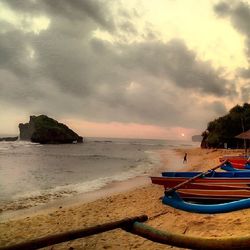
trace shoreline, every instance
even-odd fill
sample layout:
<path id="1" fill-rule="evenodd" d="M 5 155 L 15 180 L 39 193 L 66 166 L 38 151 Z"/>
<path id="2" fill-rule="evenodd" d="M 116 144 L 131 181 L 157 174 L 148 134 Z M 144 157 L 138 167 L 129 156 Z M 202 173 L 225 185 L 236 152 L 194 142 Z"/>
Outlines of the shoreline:
<path id="1" fill-rule="evenodd" d="M 33 206 L 28 208 L 13 210 L 9 210 L 5 211 L 0 214 L 0 223 L 5 222 L 9 220 L 15 220 L 24 218 L 28 216 L 33 216 L 48 213 L 53 211 L 59 208 L 68 208 L 82 204 L 90 203 L 102 198 L 105 198 L 132 190 L 142 187 L 150 185 L 151 182 L 149 178 L 145 176 L 141 176 L 133 178 L 123 181 L 115 181 L 106 185 L 106 186 L 100 189 L 99 190 L 76 194 L 70 197 L 65 197 L 61 199 L 56 199 L 41 205 Z"/>
<path id="2" fill-rule="evenodd" d="M 159 175 L 162 171 L 166 169 L 165 165 L 168 165 L 167 169 L 169 170 L 178 171 L 180 163 L 179 165 L 180 160 L 177 152 L 176 154 L 174 149 L 163 149 L 150 152 L 151 155 L 153 152 L 153 159 L 157 158 L 158 163 L 155 166 L 155 168 L 151 169 L 147 175 L 143 176 L 136 176 L 125 180 L 117 181 L 115 180 L 106 184 L 106 185 L 99 189 L 87 192 L 65 191 L 52 194 L 47 194 L 35 196 L 28 197 L 23 199 L 18 199 L 12 202 L 7 203 L 0 206 L 0 211 L 3 210 L 0 214 L 0 222 L 6 221 L 9 219 L 14 220 L 23 218 L 28 215 L 36 215 L 42 213 L 50 212 L 60 207 L 70 207 L 75 205 L 88 203 L 99 199 L 133 190 L 141 187 L 150 185 L 151 183 L 149 176 L 155 175 Z"/>
<path id="3" fill-rule="evenodd" d="M 244 236 L 249 234 L 250 226 L 250 209 L 246 209 L 224 214 L 198 214 L 181 211 L 162 204 L 160 198 L 163 193 L 163 187 L 151 184 L 142 187 L 96 200 L 88 203 L 80 203 L 71 207 L 64 207 L 45 213 L 16 220 L 10 220 L 0 224 L 0 246 L 8 245 L 43 236 L 91 226 L 121 219 L 127 217 L 147 214 L 149 219 L 146 223 L 158 229 L 193 236 L 207 237 L 232 236 Z M 127 250 L 132 249 L 148 250 L 161 249 L 180 249 L 152 242 L 118 229 L 112 231 L 52 246 L 53 250 L 66 249 L 123 249 Z M 181 169 L 200 171 L 204 171 L 218 164 L 218 158 L 224 154 L 235 154 L 234 150 L 218 150 L 194 148 L 195 149 L 177 149 L 176 151 L 182 162 L 183 152 L 187 151 L 188 155 L 188 163 Z M 168 158 L 167 152 L 162 151 L 162 156 L 166 161 Z"/>

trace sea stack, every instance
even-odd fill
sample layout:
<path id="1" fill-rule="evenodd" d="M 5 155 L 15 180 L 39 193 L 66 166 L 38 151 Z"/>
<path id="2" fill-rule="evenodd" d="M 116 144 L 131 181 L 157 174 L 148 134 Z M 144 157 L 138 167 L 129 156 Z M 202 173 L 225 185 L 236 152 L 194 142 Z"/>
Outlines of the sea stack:
<path id="1" fill-rule="evenodd" d="M 38 143 L 45 144 L 56 144 L 73 143 L 77 142 L 78 143 L 82 143 L 84 138 L 80 136 L 64 124 L 60 123 L 53 119 L 45 115 L 40 115 L 38 116 L 30 116 L 30 120 L 29 123 L 22 124 L 22 123 L 19 124 L 20 136 L 20 140 L 26 140 Z"/>
<path id="2" fill-rule="evenodd" d="M 14 137 L 2 137 L 1 136 L 0 141 L 7 141 L 8 142 L 13 141 L 17 141 L 18 139 L 18 137 L 16 136 Z"/>

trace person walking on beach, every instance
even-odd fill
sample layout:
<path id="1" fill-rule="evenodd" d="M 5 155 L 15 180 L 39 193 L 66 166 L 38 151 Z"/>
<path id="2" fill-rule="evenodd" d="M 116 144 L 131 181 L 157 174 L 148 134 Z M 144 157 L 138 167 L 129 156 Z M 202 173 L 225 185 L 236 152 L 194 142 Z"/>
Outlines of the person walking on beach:
<path id="1" fill-rule="evenodd" d="M 183 163 L 186 163 L 187 161 L 187 152 L 185 152 L 183 160 Z"/>

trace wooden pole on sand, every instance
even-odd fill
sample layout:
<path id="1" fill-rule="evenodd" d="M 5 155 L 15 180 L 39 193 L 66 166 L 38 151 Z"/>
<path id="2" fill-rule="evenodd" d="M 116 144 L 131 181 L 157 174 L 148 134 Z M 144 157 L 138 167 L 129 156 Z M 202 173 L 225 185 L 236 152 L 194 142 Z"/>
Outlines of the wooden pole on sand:
<path id="1" fill-rule="evenodd" d="M 14 245 L 2 247 L 0 247 L 0 250 L 33 250 L 60 243 L 67 241 L 73 240 L 79 238 L 86 237 L 91 235 L 100 233 L 108 231 L 119 228 L 129 228 L 133 226 L 134 222 L 144 222 L 149 218 L 145 215 L 135 217 L 127 218 L 117 221 L 103 224 L 83 229 L 69 231 L 67 232 L 43 237 L 21 243 Z"/>
<path id="2" fill-rule="evenodd" d="M 129 232 L 137 235 L 152 241 L 177 247 L 188 249 L 195 249 L 212 250 L 216 249 L 217 250 L 249 250 L 250 242 L 250 235 L 246 236 L 222 237 L 199 237 L 188 235 L 178 234 L 171 232 L 163 231 L 155 229 L 148 225 L 139 222 L 135 222 L 132 228 Z"/>

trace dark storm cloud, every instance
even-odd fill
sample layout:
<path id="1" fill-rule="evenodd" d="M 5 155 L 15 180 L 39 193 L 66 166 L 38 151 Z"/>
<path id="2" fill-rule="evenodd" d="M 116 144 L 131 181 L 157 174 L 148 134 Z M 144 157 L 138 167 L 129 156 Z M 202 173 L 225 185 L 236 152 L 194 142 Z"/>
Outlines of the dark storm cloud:
<path id="1" fill-rule="evenodd" d="M 231 9 L 230 6 L 231 5 L 225 2 L 221 2 L 216 5 L 214 7 L 215 12 L 219 14 L 221 16 L 225 16 L 229 14 Z"/>
<path id="2" fill-rule="evenodd" d="M 3 0 L 4 3 L 9 6 L 14 10 L 21 13 L 28 14 L 45 14 L 53 17 L 58 16 L 62 17 L 71 21 L 80 21 L 78 20 L 84 21 L 88 17 L 93 20 L 101 26 L 111 31 L 113 30 L 115 26 L 111 17 L 107 14 L 108 10 L 103 2 L 98 0 L 94 1 L 90 0 L 69 0 L 71 1 L 65 0 L 56 1 L 46 0 L 37 1 L 29 0 L 24 1 L 16 0 Z"/>
<path id="3" fill-rule="evenodd" d="M 137 35 L 137 31 L 132 23 L 128 21 L 124 22 L 120 25 L 121 30 L 125 31 L 126 33 L 130 33 L 134 35 Z"/>
<path id="4" fill-rule="evenodd" d="M 245 102 L 249 102 L 250 98 L 250 81 L 248 81 L 242 88 L 241 96 L 244 103 Z"/>
<path id="5" fill-rule="evenodd" d="M 239 31 L 249 36 L 250 34 L 250 21 L 249 23 L 250 17 L 250 6 L 248 3 L 242 2 L 239 1 L 234 4 L 230 4 L 230 2 L 222 2 L 216 5 L 215 5 L 214 9 L 217 14 L 222 17 L 229 16 L 234 27 Z"/>
<path id="6" fill-rule="evenodd" d="M 183 41 L 174 39 L 165 44 L 161 42 L 149 42 L 139 43 L 133 46 L 124 49 L 124 54 L 122 59 L 125 67 L 131 67 L 140 69 L 162 79 L 169 79 L 179 87 L 186 89 L 192 89 L 198 92 L 220 96 L 235 94 L 232 84 L 221 77 L 218 71 L 214 70 L 209 63 L 198 60 L 195 53 L 187 48 Z"/>
<path id="7" fill-rule="evenodd" d="M 224 17 L 229 17 L 231 22 L 235 29 L 239 31 L 241 33 L 246 36 L 246 43 L 245 41 L 246 47 L 245 51 L 248 61 L 249 64 L 250 64 L 250 10 L 250 6 L 248 3 L 244 2 L 236 2 L 232 3 L 222 2 L 218 4 L 217 4 L 214 9 L 219 16 Z M 249 101 L 250 93 L 249 94 L 250 89 L 249 87 L 243 86 L 241 90 L 241 94 L 243 102 L 244 101 Z M 239 76 L 246 79 L 250 79 L 250 66 L 248 64 L 248 69 L 240 69 L 238 70 Z"/>
<path id="8" fill-rule="evenodd" d="M 31 66 L 27 59 L 28 49 L 28 47 L 30 43 L 29 39 L 30 39 L 29 35 L 25 35 L 21 32 L 15 29 L 12 29 L 8 32 L 4 33 L 0 32 L 0 67 L 6 69 L 13 71 L 16 74 L 21 77 L 26 76 L 30 74 L 30 68 Z"/>
<path id="9" fill-rule="evenodd" d="M 14 106 L 36 112 L 41 112 L 60 115 L 67 115 L 83 117 L 90 120 L 101 121 L 135 122 L 165 125 L 198 127 L 207 117 L 219 114 L 225 109 L 221 102 L 211 103 L 202 100 L 197 97 L 212 96 L 219 97 L 232 96 L 236 94 L 233 84 L 222 77 L 208 62 L 204 62 L 198 59 L 194 51 L 189 50 L 183 41 L 174 39 L 166 43 L 153 39 L 158 35 L 150 28 L 151 40 L 129 43 L 116 42 L 112 43 L 93 36 L 93 31 L 100 29 L 111 33 L 115 32 L 122 33 L 126 36 L 139 34 L 131 20 L 115 22 L 107 5 L 100 1 L 53 1 L 45 0 L 43 1 L 25 1 L 24 5 L 17 1 L 4 1 L 7 5 L 19 14 L 25 13 L 33 16 L 46 15 L 50 20 L 50 25 L 48 29 L 36 34 L 5 25 L 5 32 L 0 32 L 0 65 L 1 89 L 0 94 L 1 100 Z M 34 57 L 29 57 L 29 49 L 34 50 Z M 203 110 L 211 110 L 209 114 Z"/>
<path id="10" fill-rule="evenodd" d="M 212 108 L 212 111 L 213 109 L 215 113 L 220 116 L 225 114 L 227 111 L 225 106 L 222 102 L 216 101 L 215 101 L 208 105 L 208 108 Z"/>

